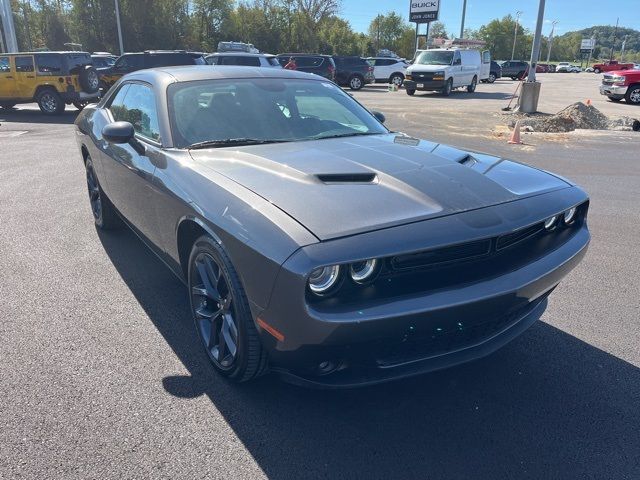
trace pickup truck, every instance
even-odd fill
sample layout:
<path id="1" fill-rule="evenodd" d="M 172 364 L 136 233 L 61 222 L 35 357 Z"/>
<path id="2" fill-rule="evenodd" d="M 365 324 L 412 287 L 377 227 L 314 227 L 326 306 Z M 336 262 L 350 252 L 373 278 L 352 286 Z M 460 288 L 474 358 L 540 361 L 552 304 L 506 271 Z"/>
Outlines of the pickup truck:
<path id="1" fill-rule="evenodd" d="M 620 63 L 617 61 L 609 61 L 599 64 L 595 64 L 592 66 L 593 72 L 597 74 L 603 72 L 604 72 L 633 69 L 634 65 L 633 63 Z"/>
<path id="2" fill-rule="evenodd" d="M 600 86 L 600 93 L 607 96 L 610 100 L 616 102 L 620 101 L 624 98 L 628 104 L 640 105 L 640 70 L 634 69 L 615 71 L 606 73 L 603 77 L 602 83 Z"/>

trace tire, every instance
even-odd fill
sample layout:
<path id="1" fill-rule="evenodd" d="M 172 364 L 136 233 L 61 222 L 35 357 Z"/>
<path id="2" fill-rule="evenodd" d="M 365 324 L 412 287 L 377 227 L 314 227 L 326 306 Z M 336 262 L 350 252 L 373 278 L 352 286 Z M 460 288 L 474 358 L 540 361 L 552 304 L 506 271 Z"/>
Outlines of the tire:
<path id="1" fill-rule="evenodd" d="M 415 94 L 416 90 L 412 89 L 406 89 L 406 91 L 407 95 L 412 96 Z"/>
<path id="2" fill-rule="evenodd" d="M 623 99 L 619 97 L 616 97 L 608 96 L 608 99 L 613 102 L 617 102 L 616 103 L 621 101 Z"/>
<path id="3" fill-rule="evenodd" d="M 404 80 L 404 76 L 400 73 L 395 73 L 391 75 L 389 79 L 389 83 L 397 85 L 398 87 L 402 86 Z"/>
<path id="4" fill-rule="evenodd" d="M 601 70 L 599 68 L 595 68 L 594 71 L 595 74 L 597 74 L 601 73 Z"/>
<path id="5" fill-rule="evenodd" d="M 104 193 L 101 188 L 90 156 L 87 156 L 85 166 L 88 191 L 91 209 L 93 214 L 96 227 L 102 230 L 110 230 L 119 228 L 123 223 L 113 205 Z"/>
<path id="6" fill-rule="evenodd" d="M 267 356 L 263 348 L 250 311 L 247 297 L 238 275 L 223 247 L 206 235 L 196 239 L 189 258 L 188 281 L 191 309 L 195 328 L 211 364 L 218 373 L 236 382 L 243 382 L 258 377 L 267 370 Z"/>
<path id="7" fill-rule="evenodd" d="M 489 83 L 494 83 L 496 80 L 497 79 L 495 73 L 490 73 L 488 79 L 485 81 Z"/>
<path id="8" fill-rule="evenodd" d="M 0 103 L 0 108 L 4 109 L 5 110 L 11 110 L 15 107 L 16 103 L 6 102 L 2 102 L 4 103 Z"/>
<path id="9" fill-rule="evenodd" d="M 453 84 L 452 78 L 449 78 L 446 82 L 444 87 L 441 92 L 443 96 L 447 96 L 446 97 L 450 96 L 453 87 L 452 83 Z"/>
<path id="10" fill-rule="evenodd" d="M 467 86 L 467 91 L 468 93 L 472 93 L 475 92 L 477 84 L 477 78 L 478 77 L 474 76 L 471 84 Z"/>
<path id="11" fill-rule="evenodd" d="M 364 85 L 364 78 L 359 75 L 354 75 L 349 79 L 348 84 L 350 88 L 350 89 L 356 91 L 361 89 Z"/>
<path id="12" fill-rule="evenodd" d="M 519 72 L 516 78 L 516 79 L 520 80 L 524 77 L 525 73 L 526 72 L 523 71 Z"/>
<path id="13" fill-rule="evenodd" d="M 65 104 L 59 94 L 54 89 L 47 88 L 38 93 L 36 100 L 41 111 L 46 115 L 57 115 L 62 113 L 65 108 Z"/>
<path id="14" fill-rule="evenodd" d="M 640 84 L 636 84 L 629 87 L 625 95 L 625 99 L 627 103 L 635 105 L 640 105 Z"/>
<path id="15" fill-rule="evenodd" d="M 79 82 L 81 87 L 84 92 L 89 93 L 94 93 L 98 92 L 100 86 L 100 82 L 98 73 L 96 69 L 92 66 L 87 65 L 80 71 L 79 76 Z"/>
<path id="16" fill-rule="evenodd" d="M 77 110 L 81 111 L 89 102 L 75 101 L 77 102 L 72 102 L 72 103 Z"/>
<path id="17" fill-rule="evenodd" d="M 513 80 L 517 80 L 517 78 L 518 77 L 514 76 L 509 77 Z"/>

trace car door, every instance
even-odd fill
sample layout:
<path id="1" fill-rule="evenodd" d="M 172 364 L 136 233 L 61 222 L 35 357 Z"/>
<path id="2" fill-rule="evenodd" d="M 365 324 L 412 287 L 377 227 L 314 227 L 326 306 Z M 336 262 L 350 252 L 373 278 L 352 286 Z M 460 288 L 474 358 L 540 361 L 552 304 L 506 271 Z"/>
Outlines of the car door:
<path id="1" fill-rule="evenodd" d="M 9 56 L 0 56 L 0 99 L 12 100 L 16 95 L 15 73 L 11 65 L 11 60 Z"/>
<path id="2" fill-rule="evenodd" d="M 491 69 L 491 55 L 489 49 L 481 52 L 482 58 L 481 68 L 479 78 L 481 80 L 486 80 L 489 76 Z"/>
<path id="3" fill-rule="evenodd" d="M 464 75 L 462 69 L 462 59 L 460 53 L 457 49 L 454 53 L 451 69 L 452 76 L 453 80 L 453 86 L 456 87 L 466 85 L 464 78 Z"/>
<path id="4" fill-rule="evenodd" d="M 135 132 L 135 140 L 128 144 L 107 144 L 104 153 L 103 171 L 106 177 L 109 198 L 124 217 L 142 234 L 153 243 L 157 243 L 158 238 L 155 232 L 156 214 L 153 201 L 154 194 L 153 175 L 157 164 L 162 163 L 163 155 L 159 130 L 156 97 L 150 84 L 134 81 L 123 84 L 107 108 L 113 121 L 127 121 L 133 125 Z"/>
<path id="5" fill-rule="evenodd" d="M 15 65 L 15 83 L 16 97 L 24 99 L 32 98 L 35 92 L 35 74 L 34 59 L 32 55 L 22 55 L 14 57 Z"/>

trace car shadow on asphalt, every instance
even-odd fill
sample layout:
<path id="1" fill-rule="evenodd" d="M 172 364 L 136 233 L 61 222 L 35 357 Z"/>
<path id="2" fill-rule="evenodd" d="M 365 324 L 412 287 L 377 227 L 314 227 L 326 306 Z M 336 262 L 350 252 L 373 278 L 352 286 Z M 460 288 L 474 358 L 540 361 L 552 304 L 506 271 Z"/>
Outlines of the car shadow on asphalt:
<path id="1" fill-rule="evenodd" d="M 487 358 L 459 367 L 393 383 L 347 391 L 319 391 L 290 386 L 269 375 L 249 384 L 233 385 L 218 377 L 210 366 L 192 326 L 186 289 L 154 255 L 127 229 L 98 235 L 113 264 L 164 339 L 189 371 L 189 376 L 167 376 L 161 381 L 169 394 L 186 399 L 206 395 L 269 478 L 359 478 L 370 479 L 533 478 L 638 478 L 640 467 L 640 369 L 541 321 L 519 338 Z"/>
<path id="2" fill-rule="evenodd" d="M 73 124 L 79 112 L 75 107 L 68 107 L 61 115 L 46 115 L 42 113 L 38 109 L 26 108 L 21 108 L 19 106 L 11 110 L 0 109 L 0 124 L 5 123 L 26 123 L 49 124 Z"/>

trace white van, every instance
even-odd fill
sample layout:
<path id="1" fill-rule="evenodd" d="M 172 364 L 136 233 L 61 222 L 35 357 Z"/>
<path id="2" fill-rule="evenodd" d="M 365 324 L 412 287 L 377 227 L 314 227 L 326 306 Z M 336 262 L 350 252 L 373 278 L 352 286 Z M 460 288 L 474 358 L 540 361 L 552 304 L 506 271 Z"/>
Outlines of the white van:
<path id="1" fill-rule="evenodd" d="M 408 95 L 413 95 L 416 90 L 427 91 L 440 91 L 443 95 L 448 96 L 454 88 L 465 87 L 468 92 L 474 92 L 479 81 L 488 78 L 490 66 L 490 55 L 488 51 L 482 53 L 478 50 L 450 48 L 452 49 L 443 49 L 418 50 L 412 64 L 407 68 L 404 85 Z"/>

